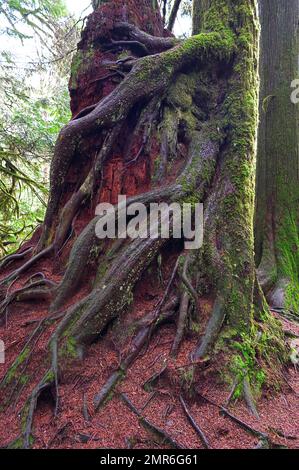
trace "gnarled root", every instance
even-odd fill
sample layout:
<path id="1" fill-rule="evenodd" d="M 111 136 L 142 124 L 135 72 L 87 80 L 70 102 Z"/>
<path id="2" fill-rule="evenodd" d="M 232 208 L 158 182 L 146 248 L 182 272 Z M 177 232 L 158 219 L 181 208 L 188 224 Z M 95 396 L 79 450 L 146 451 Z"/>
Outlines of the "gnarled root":
<path id="1" fill-rule="evenodd" d="M 197 348 L 192 355 L 192 361 L 196 362 L 204 357 L 207 353 L 209 348 L 215 341 L 220 331 L 223 324 L 225 318 L 225 314 L 223 306 L 223 300 L 220 296 L 215 299 L 213 310 L 204 335 L 199 344 Z"/>
<path id="2" fill-rule="evenodd" d="M 110 397 L 115 387 L 124 376 L 127 370 L 132 364 L 138 356 L 144 346 L 149 341 L 151 336 L 158 327 L 160 325 L 164 322 L 170 319 L 173 315 L 178 299 L 176 297 L 166 305 L 164 309 L 159 308 L 158 310 L 151 313 L 142 320 L 142 325 L 134 338 L 130 347 L 130 350 L 126 357 L 119 366 L 118 370 L 113 373 L 109 378 L 98 394 L 94 398 L 94 406 L 96 410 L 101 406 L 104 405 L 108 397 Z"/>
<path id="3" fill-rule="evenodd" d="M 6 277 L 0 281 L 0 286 L 9 284 L 23 274 L 37 262 L 44 257 L 48 256 L 52 253 L 53 249 L 53 245 L 51 245 L 38 253 L 35 255 L 25 263 L 19 268 L 14 271 Z"/>
<path id="4" fill-rule="evenodd" d="M 29 248 L 25 250 L 11 255 L 5 256 L 2 260 L 0 264 L 0 270 L 6 268 L 11 262 L 20 260 L 27 256 L 27 254 L 31 253 L 32 251 L 32 247 Z"/>
<path id="5" fill-rule="evenodd" d="M 24 423 L 24 428 L 22 431 L 21 439 L 22 443 L 21 448 L 27 449 L 31 447 L 32 443 L 32 430 L 34 415 L 35 410 L 37 406 L 39 398 L 44 391 L 52 388 L 53 384 L 53 373 L 50 369 L 44 376 L 37 386 L 35 387 L 25 405 L 22 412 L 22 419 Z"/>

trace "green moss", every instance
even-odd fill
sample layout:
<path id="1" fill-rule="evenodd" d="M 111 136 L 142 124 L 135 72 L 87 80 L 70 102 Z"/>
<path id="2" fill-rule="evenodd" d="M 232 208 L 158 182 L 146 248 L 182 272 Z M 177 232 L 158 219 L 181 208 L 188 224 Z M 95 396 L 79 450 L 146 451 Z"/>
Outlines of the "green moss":
<path id="1" fill-rule="evenodd" d="M 94 51 L 93 47 L 91 46 L 89 50 L 78 50 L 74 56 L 72 62 L 71 68 L 71 72 L 70 89 L 74 89 L 73 90 L 77 88 L 77 83 L 78 75 L 88 69 L 92 64 L 93 63 Z"/>
<path id="2" fill-rule="evenodd" d="M 8 385 L 12 382 L 18 379 L 19 367 L 23 365 L 30 353 L 30 348 L 26 347 L 17 357 L 13 364 L 12 365 L 9 369 L 5 377 L 2 387 L 6 387 Z"/>
<path id="3" fill-rule="evenodd" d="M 296 210 L 294 210 L 294 206 L 289 207 L 286 205 L 284 210 L 280 213 L 276 236 L 277 264 L 277 279 L 285 282 L 284 305 L 285 309 L 299 315 L 299 235 L 296 217 Z M 293 192 L 289 192 L 293 195 L 298 194 L 298 189 Z M 283 187 L 281 183 L 279 187 Z"/>
<path id="4" fill-rule="evenodd" d="M 259 396 L 263 386 L 266 381 L 277 387 L 280 385 L 278 381 L 273 382 L 272 376 L 276 378 L 277 372 L 283 362 L 287 361 L 284 340 L 279 323 L 270 315 L 263 324 L 253 323 L 251 330 L 247 333 L 241 333 L 241 335 L 236 335 L 236 331 L 232 331 L 230 336 L 226 335 L 225 341 L 229 341 L 227 345 L 228 349 L 235 351 L 232 356 L 229 369 L 232 376 L 232 381 L 236 380 L 237 384 L 234 396 L 236 398 L 241 397 L 243 390 L 243 382 L 245 378 L 249 379 L 254 395 Z M 239 339 L 233 339 L 239 336 Z"/>

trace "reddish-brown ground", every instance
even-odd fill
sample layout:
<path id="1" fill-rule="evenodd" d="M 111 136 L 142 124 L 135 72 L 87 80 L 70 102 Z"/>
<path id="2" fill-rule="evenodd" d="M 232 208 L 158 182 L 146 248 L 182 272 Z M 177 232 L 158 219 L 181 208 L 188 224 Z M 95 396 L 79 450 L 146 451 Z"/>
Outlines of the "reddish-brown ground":
<path id="1" fill-rule="evenodd" d="M 177 361 L 169 361 L 169 353 L 175 332 L 175 324 L 167 324 L 160 328 L 150 341 L 147 351 L 143 351 L 128 372 L 126 378 L 119 385 L 113 398 L 95 414 L 93 410 L 93 398 L 109 376 L 117 367 L 130 342 L 130 338 L 123 334 L 124 326 L 151 311 L 163 291 L 154 272 L 146 283 L 141 280 L 136 290 L 135 308 L 126 314 L 122 321 L 111 326 L 101 340 L 90 347 L 83 362 L 77 361 L 65 368 L 60 385 L 60 410 L 56 419 L 53 414 L 53 404 L 49 396 L 41 401 L 36 412 L 34 423 L 34 448 L 126 448 L 134 441 L 134 448 L 164 448 L 142 426 L 135 415 L 130 411 L 118 396 L 118 392 L 124 392 L 149 421 L 163 429 L 185 448 L 202 448 L 201 442 L 184 415 L 179 399 L 181 375 L 188 370 L 189 355 L 195 345 L 196 338 L 191 335 L 183 342 Z M 232 403 L 229 408 L 232 413 L 257 429 L 269 433 L 274 441 L 292 448 L 299 447 L 299 408 L 298 404 L 299 382 L 294 367 L 290 366 L 285 373 L 287 381 L 278 392 L 266 390 L 258 404 L 260 421 L 251 416 L 243 402 Z M 218 409 L 195 396 L 187 401 L 194 418 L 205 433 L 213 448 L 253 448 L 259 440 L 219 414 Z M 0 379 L 21 349 L 24 342 L 36 325 L 27 322 L 47 316 L 47 306 L 40 303 L 13 304 L 9 309 L 6 325 L 0 327 L 0 338 L 4 340 L 6 347 L 6 363 L 0 366 Z M 220 380 L 213 366 L 213 374 L 207 365 L 196 375 L 196 388 L 203 394 L 219 404 L 224 404 L 229 394 L 229 389 Z M 20 413 L 25 399 L 23 395 L 0 416 L 0 445 L 3 446 L 13 440 L 20 432 Z M 37 377 L 42 369 L 43 360 L 47 354 L 47 342 L 52 328 L 38 342 L 26 373 Z M 153 392 L 143 390 L 143 384 L 155 373 L 162 369 L 168 358 L 168 370 L 155 386 L 155 393 L 148 403 Z M 52 274 L 47 265 L 50 261 L 44 260 L 39 266 L 49 277 L 58 281 L 60 276 Z M 284 320 L 283 327 L 299 335 L 299 326 Z M 85 394 L 91 421 L 85 421 L 83 414 L 83 398 Z M 280 438 L 274 431 L 280 432 L 289 438 Z M 20 287 L 16 281 L 11 290 Z M 77 296 L 82 297 L 85 287 Z M 170 272 L 164 272 L 165 279 Z"/>

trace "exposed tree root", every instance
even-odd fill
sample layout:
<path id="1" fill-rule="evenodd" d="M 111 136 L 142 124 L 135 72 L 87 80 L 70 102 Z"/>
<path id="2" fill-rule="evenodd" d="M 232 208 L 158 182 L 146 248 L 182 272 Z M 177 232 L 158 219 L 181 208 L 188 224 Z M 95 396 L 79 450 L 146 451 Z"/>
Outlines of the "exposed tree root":
<path id="1" fill-rule="evenodd" d="M 144 390 L 149 392 L 156 383 L 165 373 L 167 369 L 167 363 L 165 359 L 165 364 L 160 370 L 152 375 L 143 385 Z"/>
<path id="2" fill-rule="evenodd" d="M 114 28 L 115 32 L 123 33 L 127 34 L 130 38 L 135 40 L 142 44 L 146 48 L 147 54 L 155 54 L 172 48 L 180 43 L 180 41 L 174 37 L 168 37 L 164 38 L 153 36 L 141 30 L 137 27 L 128 23 L 123 22 L 116 24 Z"/>
<path id="3" fill-rule="evenodd" d="M 188 313 L 189 301 L 189 297 L 188 293 L 184 290 L 181 294 L 180 302 L 180 306 L 178 319 L 177 330 L 175 338 L 172 347 L 171 353 L 172 357 L 176 357 L 178 353 L 181 342 L 183 338 L 186 321 L 186 320 Z"/>
<path id="4" fill-rule="evenodd" d="M 39 321 L 38 325 L 36 327 L 25 344 L 21 352 L 17 357 L 11 367 L 10 367 L 0 383 L 0 391 L 6 390 L 6 393 L 2 395 L 1 401 L 2 405 L 7 406 L 11 404 L 13 399 L 16 401 L 23 387 L 28 383 L 29 377 L 24 376 L 33 353 L 38 342 L 48 326 L 59 319 L 62 314 L 58 315 L 46 317 Z"/>
<path id="5" fill-rule="evenodd" d="M 40 383 L 35 387 L 24 408 L 22 413 L 24 422 L 24 429 L 21 437 L 23 442 L 22 448 L 27 449 L 32 445 L 32 429 L 35 409 L 36 409 L 39 398 L 44 391 L 51 388 L 53 384 L 53 374 L 50 369 L 44 376 Z"/>
<path id="6" fill-rule="evenodd" d="M 204 357 L 207 353 L 209 348 L 215 341 L 219 333 L 224 321 L 225 317 L 225 313 L 223 307 L 223 301 L 220 297 L 216 298 L 211 316 L 207 326 L 205 334 L 201 340 L 199 345 L 192 355 L 192 361 L 196 362 Z"/>
<path id="7" fill-rule="evenodd" d="M 16 261 L 22 259 L 28 254 L 32 252 L 33 248 L 31 247 L 21 252 L 16 253 L 11 255 L 9 255 L 3 258 L 0 264 L 0 270 L 3 269 L 8 266 L 11 262 Z"/>
<path id="8" fill-rule="evenodd" d="M 126 373 L 127 369 L 131 366 L 138 356 L 143 348 L 150 339 L 151 336 L 160 324 L 166 321 L 173 316 L 174 311 L 177 304 L 178 299 L 175 298 L 167 304 L 163 310 L 160 308 L 146 316 L 142 321 L 142 325 L 133 340 L 131 344 L 129 352 L 121 362 L 118 369 L 110 377 L 100 391 L 94 398 L 94 406 L 96 410 L 106 402 L 107 398 L 110 398 L 115 386 L 122 380 Z"/>
<path id="9" fill-rule="evenodd" d="M 168 296 L 178 268 L 179 258 L 176 262 L 170 278 L 168 282 L 167 287 L 163 296 L 155 310 L 149 314 L 139 322 L 139 329 L 131 344 L 129 351 L 125 359 L 122 360 L 117 371 L 113 373 L 97 395 L 94 397 L 94 406 L 96 410 L 105 403 L 113 391 L 115 387 L 124 376 L 127 370 L 132 364 L 138 356 L 144 346 L 149 341 L 151 336 L 157 327 L 172 316 L 177 306 L 178 300 L 176 296 L 165 305 Z"/>
<path id="10" fill-rule="evenodd" d="M 259 419 L 259 415 L 257 410 L 251 390 L 250 384 L 248 378 L 249 377 L 245 377 L 243 381 L 243 394 L 247 405 L 251 413 L 258 419 Z"/>
<path id="11" fill-rule="evenodd" d="M 201 312 L 198 295 L 191 282 L 187 274 L 188 267 L 190 260 L 190 258 L 189 253 L 186 257 L 183 269 L 181 276 L 183 283 L 190 293 L 194 301 L 195 305 L 198 314 L 199 316 Z"/>
<path id="12" fill-rule="evenodd" d="M 247 432 L 254 436 L 259 438 L 260 443 L 267 448 L 278 448 L 283 447 L 278 444 L 274 443 L 271 439 L 268 434 L 259 431 L 238 418 L 232 414 L 224 407 L 219 405 L 212 400 L 200 394 L 197 389 L 196 392 L 199 398 L 216 407 L 219 409 L 221 414 L 226 417 L 239 426 Z"/>
<path id="13" fill-rule="evenodd" d="M 140 422 L 149 432 L 153 433 L 155 437 L 158 437 L 160 442 L 163 444 L 171 445 L 170 446 L 175 449 L 183 449 L 184 447 L 175 440 L 166 432 L 162 429 L 156 426 L 144 417 L 142 415 L 132 403 L 125 394 L 121 393 L 120 396 L 124 402 L 132 412 L 138 416 Z"/>
<path id="14" fill-rule="evenodd" d="M 45 279 L 34 282 L 29 285 L 17 290 L 10 294 L 7 294 L 6 298 L 0 303 L 0 324 L 4 322 L 4 318 L 6 315 L 7 308 L 14 302 L 32 301 L 43 300 L 50 301 L 52 297 L 52 292 L 53 284 Z M 48 282 L 51 288 L 42 286 L 47 286 Z"/>
<path id="15" fill-rule="evenodd" d="M 180 396 L 180 401 L 183 409 L 189 421 L 194 429 L 198 435 L 205 449 L 210 449 L 211 447 L 205 435 L 196 422 L 193 417 L 187 405 L 182 396 Z"/>
<path id="16" fill-rule="evenodd" d="M 1 286 L 6 285 L 18 278 L 19 276 L 23 274 L 37 262 L 44 257 L 49 256 L 53 251 L 53 245 L 50 245 L 50 246 L 41 251 L 35 255 L 20 267 L 3 279 L 1 280 L 0 285 Z"/>

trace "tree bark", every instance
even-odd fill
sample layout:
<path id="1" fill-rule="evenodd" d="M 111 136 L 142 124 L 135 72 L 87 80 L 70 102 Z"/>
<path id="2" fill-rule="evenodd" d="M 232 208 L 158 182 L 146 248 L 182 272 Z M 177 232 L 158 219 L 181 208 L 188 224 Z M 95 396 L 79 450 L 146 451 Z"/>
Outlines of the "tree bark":
<path id="1" fill-rule="evenodd" d="M 298 55 L 299 51 L 298 36 L 299 4 L 298 0 L 260 0 L 261 33 L 261 52 L 260 69 L 261 83 L 260 106 L 260 124 L 258 144 L 255 232 L 256 259 L 259 279 L 271 307 L 299 313 L 299 168 L 298 145 L 298 105 L 291 102 L 291 83 L 298 75 Z"/>

